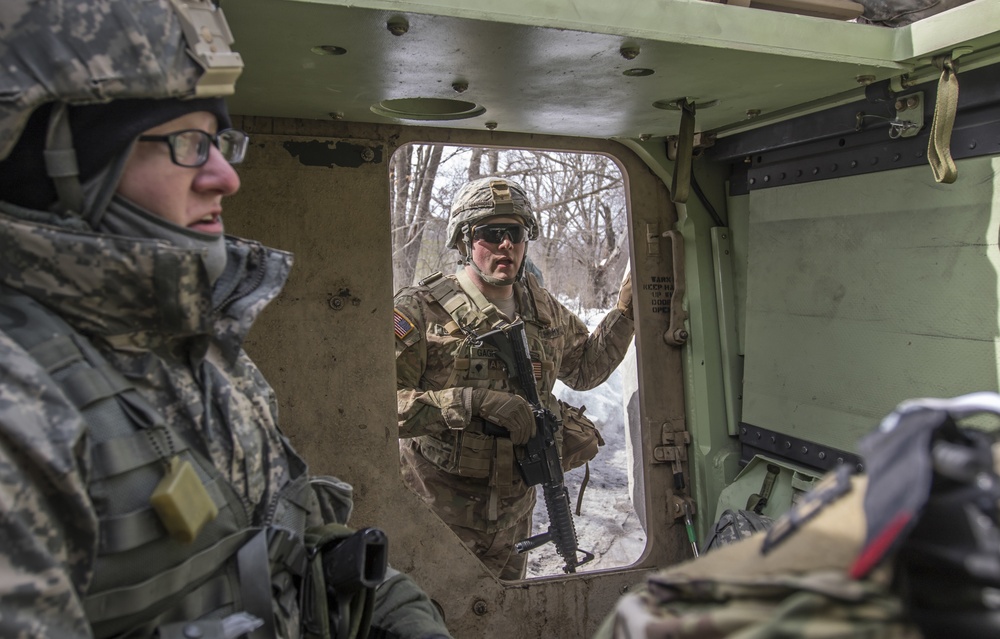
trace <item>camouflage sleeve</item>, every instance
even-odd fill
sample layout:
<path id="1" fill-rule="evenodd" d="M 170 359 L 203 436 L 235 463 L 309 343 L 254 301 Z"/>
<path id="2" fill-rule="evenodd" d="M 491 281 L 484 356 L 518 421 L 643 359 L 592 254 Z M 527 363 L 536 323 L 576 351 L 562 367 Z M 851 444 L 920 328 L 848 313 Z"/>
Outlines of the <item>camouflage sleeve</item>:
<path id="1" fill-rule="evenodd" d="M 84 426 L 80 415 L 31 357 L 0 332 L 0 508 L 0 637 L 43 637 L 79 638 L 92 637 L 79 594 L 85 591 L 91 577 L 92 557 L 96 545 L 97 521 L 87 493 L 78 456 L 82 448 Z"/>
<path id="2" fill-rule="evenodd" d="M 550 296 L 550 302 L 555 307 L 560 325 L 564 327 L 566 338 L 566 345 L 557 377 L 573 390 L 589 390 L 604 382 L 618 366 L 626 354 L 634 333 L 634 321 L 628 318 L 616 308 L 609 311 L 593 333 L 589 333 L 585 324 L 572 312 Z"/>
<path id="3" fill-rule="evenodd" d="M 450 635 L 439 612 L 432 601 L 416 583 L 406 575 L 390 568 L 391 574 L 377 589 L 372 623 L 373 627 L 369 637 L 384 636 L 397 637 L 401 639 L 450 639 Z"/>
<path id="4" fill-rule="evenodd" d="M 471 393 L 469 389 L 457 388 L 430 390 L 422 388 L 422 380 L 427 364 L 427 346 L 424 302 L 412 295 L 401 293 L 395 299 L 397 395 L 397 404 L 399 436 L 404 438 L 445 432 L 450 429 L 461 429 L 468 425 L 471 418 Z"/>

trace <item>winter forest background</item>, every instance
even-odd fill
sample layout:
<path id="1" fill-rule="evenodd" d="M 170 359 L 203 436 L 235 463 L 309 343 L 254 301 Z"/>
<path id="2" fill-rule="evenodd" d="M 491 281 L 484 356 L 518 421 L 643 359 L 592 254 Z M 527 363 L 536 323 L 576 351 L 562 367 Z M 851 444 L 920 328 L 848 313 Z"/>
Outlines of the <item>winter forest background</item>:
<path id="1" fill-rule="evenodd" d="M 390 164 L 394 288 L 398 290 L 438 271 L 449 273 L 457 269 L 457 251 L 445 248 L 446 230 L 452 197 L 465 182 L 482 177 L 497 176 L 512 179 L 525 187 L 539 223 L 539 238 L 528 245 L 528 256 L 543 274 L 543 284 L 593 329 L 615 302 L 622 277 L 628 267 L 627 207 L 622 172 L 610 157 L 594 154 L 410 144 L 398 149 Z M 634 389 L 634 369 L 623 364 L 604 384 L 590 391 L 576 392 L 558 382 L 553 392 L 564 401 L 586 408 L 586 414 L 596 423 L 606 443 L 592 462 L 580 515 L 575 518 L 580 547 L 598 556 L 580 571 L 625 566 L 637 560 L 645 546 L 645 536 L 629 497 L 627 461 L 629 454 L 622 397 L 623 382 Z M 530 552 L 528 577 L 561 574 L 562 563 L 551 543 Z M 586 470 L 582 467 L 565 474 L 574 508 Z M 548 517 L 539 492 L 533 535 L 548 529 Z M 623 375 L 632 375 L 633 381 L 623 380 Z"/>

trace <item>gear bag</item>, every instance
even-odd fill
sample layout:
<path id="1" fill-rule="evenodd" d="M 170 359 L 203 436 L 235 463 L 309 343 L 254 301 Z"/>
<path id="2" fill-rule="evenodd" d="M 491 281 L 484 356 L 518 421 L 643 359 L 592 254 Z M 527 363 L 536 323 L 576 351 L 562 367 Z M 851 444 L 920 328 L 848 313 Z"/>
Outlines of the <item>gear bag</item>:
<path id="1" fill-rule="evenodd" d="M 595 424 L 585 414 L 586 407 L 582 406 L 578 408 L 561 400 L 557 400 L 562 416 L 562 467 L 564 472 L 582 466 L 594 458 L 597 454 L 600 447 L 606 444 Z"/>

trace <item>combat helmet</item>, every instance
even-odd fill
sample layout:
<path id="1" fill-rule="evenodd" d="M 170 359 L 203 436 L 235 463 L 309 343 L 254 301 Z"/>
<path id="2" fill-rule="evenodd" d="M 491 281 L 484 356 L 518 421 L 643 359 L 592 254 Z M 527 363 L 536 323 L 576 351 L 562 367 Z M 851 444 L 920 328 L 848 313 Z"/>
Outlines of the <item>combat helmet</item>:
<path id="1" fill-rule="evenodd" d="M 452 202 L 447 230 L 447 247 L 457 249 L 462 254 L 464 263 L 471 264 L 471 230 L 479 222 L 487 218 L 497 216 L 519 216 L 528 230 L 528 240 L 535 240 L 538 236 L 538 223 L 531 204 L 523 187 L 515 181 L 498 177 L 484 177 L 470 182 L 461 187 Z M 517 280 L 523 276 L 527 254 L 517 274 Z"/>
<path id="2" fill-rule="evenodd" d="M 45 138 L 45 163 L 63 209 L 78 211 L 82 200 L 77 160 L 67 115 L 68 106 L 95 105 L 126 99 L 217 98 L 232 94 L 243 66 L 242 58 L 230 48 L 233 38 L 221 11 L 212 0 L 103 0 L 99 3 L 74 0 L 4 0 L 0 5 L 0 93 L 0 161 L 9 157 L 34 112 L 52 102 Z"/>

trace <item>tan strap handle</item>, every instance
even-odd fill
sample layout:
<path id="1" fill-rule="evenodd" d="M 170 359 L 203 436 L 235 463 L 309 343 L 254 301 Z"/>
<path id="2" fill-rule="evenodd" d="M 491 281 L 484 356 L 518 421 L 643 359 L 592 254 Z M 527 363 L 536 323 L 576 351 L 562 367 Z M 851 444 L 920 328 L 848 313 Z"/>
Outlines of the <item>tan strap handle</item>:
<path id="1" fill-rule="evenodd" d="M 941 71 L 938 86 L 934 115 L 929 137 L 927 155 L 936 182 L 951 184 L 957 180 L 957 168 L 950 150 L 951 138 L 957 111 L 959 88 L 955 64 L 951 56 L 943 56 L 934 59 L 934 63 Z"/>

